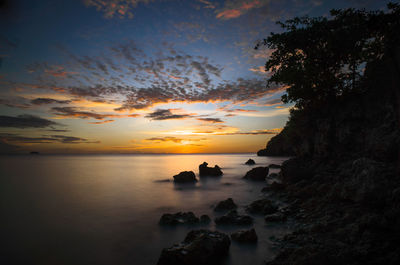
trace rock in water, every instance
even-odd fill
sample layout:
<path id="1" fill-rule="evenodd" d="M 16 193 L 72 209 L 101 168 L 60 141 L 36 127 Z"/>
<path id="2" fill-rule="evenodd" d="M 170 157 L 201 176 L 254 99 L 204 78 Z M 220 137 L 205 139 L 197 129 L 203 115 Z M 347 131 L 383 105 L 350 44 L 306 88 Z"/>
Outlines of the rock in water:
<path id="1" fill-rule="evenodd" d="M 215 165 L 214 168 L 210 167 L 208 167 L 208 163 L 207 162 L 203 162 L 200 166 L 199 164 L 199 172 L 200 176 L 219 176 L 223 175 L 223 173 L 218 165 Z"/>
<path id="2" fill-rule="evenodd" d="M 267 167 L 256 167 L 247 172 L 245 176 L 243 177 L 246 179 L 257 181 L 265 181 L 266 178 L 268 174 L 269 170 L 269 168 Z"/>
<path id="3" fill-rule="evenodd" d="M 220 217 L 215 218 L 214 220 L 217 225 L 249 225 L 253 223 L 253 219 L 250 216 L 246 215 L 238 215 L 237 211 L 236 210 L 232 210 L 228 213 Z"/>
<path id="4" fill-rule="evenodd" d="M 231 234 L 231 239 L 241 243 L 256 243 L 258 239 L 257 235 L 254 228 L 253 229 L 247 230 L 242 230 Z"/>
<path id="5" fill-rule="evenodd" d="M 232 210 L 237 208 L 237 206 L 234 202 L 232 198 L 228 198 L 228 199 L 219 202 L 214 209 L 214 211 L 219 211 Z"/>
<path id="6" fill-rule="evenodd" d="M 270 214 L 265 216 L 264 220 L 267 222 L 282 222 L 286 221 L 286 216 L 284 214 L 280 213 L 276 213 L 274 214 Z"/>
<path id="7" fill-rule="evenodd" d="M 207 215 L 202 215 L 200 218 L 200 223 L 205 224 L 209 224 L 211 221 L 210 217 Z"/>
<path id="8" fill-rule="evenodd" d="M 272 203 L 273 202 L 268 199 L 261 199 L 253 202 L 246 208 L 248 212 L 256 214 L 272 214 L 276 212 L 277 212 L 278 208 L 277 206 Z"/>
<path id="9" fill-rule="evenodd" d="M 181 172 L 177 175 L 173 176 L 174 180 L 174 182 L 180 183 L 197 182 L 196 176 L 195 175 L 193 171 L 184 171 L 182 172 Z"/>
<path id="10" fill-rule="evenodd" d="M 229 238 L 226 234 L 215 231 L 203 230 L 193 230 L 187 234 L 185 240 L 181 243 L 168 248 L 163 249 L 157 264 L 160 265 L 203 265 L 214 264 L 212 265 L 221 264 L 222 259 L 227 256 L 231 242 Z"/>
<path id="11" fill-rule="evenodd" d="M 267 167 L 272 168 L 278 169 L 282 167 L 281 166 L 276 164 L 271 164 Z"/>
<path id="12" fill-rule="evenodd" d="M 250 159 L 244 164 L 249 165 L 255 165 L 256 164 L 254 160 L 252 159 Z"/>
<path id="13" fill-rule="evenodd" d="M 166 213 L 168 214 L 163 214 L 159 222 L 160 225 L 168 225 L 187 224 L 195 224 L 200 222 L 199 218 L 195 216 L 193 212 L 177 212 L 179 213 L 172 214 Z"/>

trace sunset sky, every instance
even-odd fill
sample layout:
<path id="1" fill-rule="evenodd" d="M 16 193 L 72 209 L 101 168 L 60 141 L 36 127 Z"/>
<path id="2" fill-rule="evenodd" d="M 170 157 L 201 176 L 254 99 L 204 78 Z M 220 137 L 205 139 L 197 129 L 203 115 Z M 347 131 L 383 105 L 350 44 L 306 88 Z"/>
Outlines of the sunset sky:
<path id="1" fill-rule="evenodd" d="M 265 146 L 266 142 L 284 126 L 291 106 L 279 103 L 285 88 L 278 86 L 266 88 L 268 74 L 264 70 L 264 65 L 271 51 L 264 49 L 254 50 L 255 44 L 273 32 L 281 32 L 275 22 L 298 16 L 327 16 L 332 8 L 355 8 L 378 9 L 385 7 L 387 1 L 377 0 L 192 0 L 119 0 L 21 1 L 0 1 L 0 153 L 39 151 L 43 153 L 196 153 L 255 152 Z"/>

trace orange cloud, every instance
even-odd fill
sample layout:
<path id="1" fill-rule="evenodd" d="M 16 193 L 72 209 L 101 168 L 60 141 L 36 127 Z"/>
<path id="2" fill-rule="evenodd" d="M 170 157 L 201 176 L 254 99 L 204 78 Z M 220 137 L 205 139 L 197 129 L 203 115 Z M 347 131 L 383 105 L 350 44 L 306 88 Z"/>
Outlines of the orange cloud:
<path id="1" fill-rule="evenodd" d="M 114 122 L 116 120 L 103 120 L 105 121 L 93 122 L 89 122 L 89 124 L 102 124 Z"/>
<path id="2" fill-rule="evenodd" d="M 236 18 L 244 14 L 248 11 L 254 8 L 258 8 L 265 5 L 270 1 L 268 0 L 233 0 L 229 1 L 226 1 L 223 9 L 218 11 L 217 12 L 216 18 L 223 19 L 229 19 Z"/>

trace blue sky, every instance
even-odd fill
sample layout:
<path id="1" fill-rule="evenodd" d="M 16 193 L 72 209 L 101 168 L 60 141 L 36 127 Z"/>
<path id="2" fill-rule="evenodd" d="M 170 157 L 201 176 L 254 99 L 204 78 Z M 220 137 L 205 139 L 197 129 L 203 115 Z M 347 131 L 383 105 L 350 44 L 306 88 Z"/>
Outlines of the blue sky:
<path id="1" fill-rule="evenodd" d="M 254 152 L 260 148 L 285 125 L 291 105 L 283 105 L 279 100 L 284 91 L 279 85 L 267 88 L 268 73 L 263 69 L 271 51 L 264 49 L 254 50 L 255 44 L 273 32 L 281 32 L 275 22 L 298 16 L 328 16 L 331 8 L 349 8 L 384 9 L 386 2 L 377 0 L 364 1 L 292 0 L 223 0 L 219 1 L 193 0 L 84 0 L 62 1 L 17 1 L 6 1 L 1 7 L 0 22 L 0 146 L 4 152 L 22 152 L 37 150 L 47 153 L 89 153 L 93 152 L 120 153 Z"/>

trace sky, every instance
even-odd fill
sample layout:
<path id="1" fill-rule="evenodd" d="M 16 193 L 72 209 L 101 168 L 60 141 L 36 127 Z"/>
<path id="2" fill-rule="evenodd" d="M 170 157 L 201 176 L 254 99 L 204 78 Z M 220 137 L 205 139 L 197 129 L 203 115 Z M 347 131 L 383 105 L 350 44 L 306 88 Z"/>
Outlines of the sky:
<path id="1" fill-rule="evenodd" d="M 272 51 L 265 47 L 255 50 L 254 46 L 272 32 L 279 33 L 282 29 L 275 23 L 297 16 L 329 16 L 329 10 L 353 7 L 371 10 L 384 9 L 387 2 L 380 0 L 126 0 L 25 0 L 0 0 L 0 153 L 26 153 L 34 150 L 43 153 L 225 153 L 254 152 L 265 147 L 266 142 L 281 130 L 287 121 L 291 104 L 282 104 L 280 100 L 286 89 L 278 84 L 266 87 L 269 73 L 265 71 L 265 63 Z"/>

